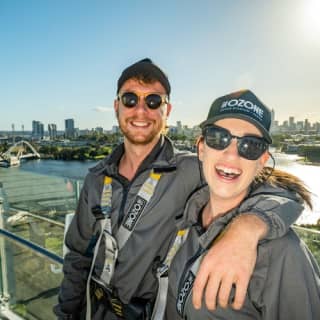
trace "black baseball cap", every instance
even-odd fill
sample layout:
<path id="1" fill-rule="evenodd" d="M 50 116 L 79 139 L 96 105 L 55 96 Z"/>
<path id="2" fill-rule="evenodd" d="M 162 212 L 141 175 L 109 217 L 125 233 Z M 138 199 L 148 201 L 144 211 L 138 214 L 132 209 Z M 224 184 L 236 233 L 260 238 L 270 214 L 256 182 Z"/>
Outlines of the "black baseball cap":
<path id="1" fill-rule="evenodd" d="M 168 97 L 170 96 L 171 88 L 167 75 L 155 64 L 154 64 L 152 60 L 148 58 L 145 58 L 131 65 L 124 70 L 118 80 L 117 87 L 117 94 L 118 94 L 124 82 L 130 79 L 135 78 L 140 79 L 146 82 L 159 81 L 164 88 Z"/>
<path id="2" fill-rule="evenodd" d="M 265 104 L 261 102 L 255 94 L 249 90 L 242 90 L 217 98 L 211 105 L 207 119 L 199 125 L 202 129 L 211 124 L 221 119 L 230 118 L 235 118 L 245 120 L 256 126 L 260 131 L 267 142 L 271 144 L 272 140 L 269 132 L 271 124 L 271 111 Z"/>

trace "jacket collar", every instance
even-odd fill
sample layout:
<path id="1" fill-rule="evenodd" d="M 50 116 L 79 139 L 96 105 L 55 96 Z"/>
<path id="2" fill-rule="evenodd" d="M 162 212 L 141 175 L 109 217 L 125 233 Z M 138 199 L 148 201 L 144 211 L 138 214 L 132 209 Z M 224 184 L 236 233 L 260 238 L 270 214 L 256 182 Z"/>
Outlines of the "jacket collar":
<path id="1" fill-rule="evenodd" d="M 211 246 L 212 242 L 221 232 L 235 216 L 237 216 L 239 212 L 238 208 L 232 209 L 222 216 L 221 216 L 214 220 L 205 231 L 202 226 L 199 225 L 199 215 L 201 214 L 204 207 L 208 202 L 210 197 L 209 192 L 209 186 L 204 186 L 193 194 L 187 203 L 185 209 L 185 218 L 189 227 L 192 226 L 196 227 L 199 231 L 199 242 L 202 248 L 206 249 Z"/>
<path id="2" fill-rule="evenodd" d="M 230 211 L 214 220 L 205 231 L 199 223 L 199 215 L 202 214 L 202 210 L 209 200 L 209 186 L 204 186 L 193 194 L 188 201 L 185 207 L 184 215 L 187 225 L 181 223 L 182 226 L 187 227 L 194 226 L 200 231 L 199 240 L 200 245 L 204 248 L 208 248 L 214 240 L 234 217 L 236 217 L 241 212 L 248 212 L 251 208 L 255 207 L 255 211 L 259 208 L 256 204 L 259 198 L 264 195 L 271 199 L 274 197 L 277 206 L 279 202 L 279 197 L 286 199 L 287 198 L 297 201 L 299 201 L 299 197 L 284 189 L 272 186 L 269 183 L 265 183 L 255 188 L 250 187 L 247 197 L 235 208 L 230 210 Z M 266 211 L 271 209 L 268 207 L 262 207 L 261 210 Z M 274 201 L 270 201 L 270 205 L 274 205 Z"/>
<path id="3" fill-rule="evenodd" d="M 149 169 L 153 169 L 159 172 L 176 169 L 176 165 L 175 150 L 172 143 L 170 139 L 165 136 L 161 136 L 158 143 L 155 146 L 149 155 L 145 159 L 139 168 L 138 172 L 142 170 Z M 123 142 L 115 148 L 112 153 L 101 161 L 94 167 L 89 169 L 90 172 L 96 175 L 106 174 L 107 175 L 114 176 L 118 174 L 118 165 L 120 160 L 125 150 Z"/>

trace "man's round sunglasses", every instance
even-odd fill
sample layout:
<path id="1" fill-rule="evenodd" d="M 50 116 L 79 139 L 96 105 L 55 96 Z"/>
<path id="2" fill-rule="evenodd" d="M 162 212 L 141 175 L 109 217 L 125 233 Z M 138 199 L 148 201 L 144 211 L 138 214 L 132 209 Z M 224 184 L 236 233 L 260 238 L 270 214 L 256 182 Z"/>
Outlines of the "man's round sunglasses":
<path id="1" fill-rule="evenodd" d="M 140 98 L 143 97 L 146 104 L 150 109 L 155 109 L 159 108 L 162 104 L 168 103 L 168 96 L 164 94 L 165 95 L 162 95 L 154 93 L 142 94 L 138 94 L 134 92 L 125 92 L 123 93 L 118 95 L 118 100 L 121 100 L 122 104 L 127 108 L 131 108 L 135 107 L 138 103 Z"/>
<path id="2" fill-rule="evenodd" d="M 217 126 L 208 126 L 203 129 L 203 135 L 205 139 L 206 144 L 210 147 L 217 150 L 223 150 L 228 147 L 233 139 L 237 139 L 237 148 L 239 156 L 249 160 L 256 160 L 261 157 L 264 152 L 268 149 L 269 144 L 264 138 L 252 135 L 248 135 L 241 137 L 236 136 L 231 134 L 227 129 Z"/>

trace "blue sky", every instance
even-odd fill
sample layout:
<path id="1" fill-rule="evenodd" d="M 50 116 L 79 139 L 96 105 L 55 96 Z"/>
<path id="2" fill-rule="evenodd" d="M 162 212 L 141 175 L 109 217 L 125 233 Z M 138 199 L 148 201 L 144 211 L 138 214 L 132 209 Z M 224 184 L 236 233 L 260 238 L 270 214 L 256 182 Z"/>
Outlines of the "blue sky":
<path id="1" fill-rule="evenodd" d="M 117 79 L 124 68 L 142 58 L 149 57 L 166 71 L 171 82 L 173 111 L 168 124 L 174 124 L 179 120 L 190 126 L 200 123 L 206 116 L 212 101 L 217 97 L 238 89 L 250 88 L 271 108 L 275 110 L 277 120 L 284 121 L 292 114 L 298 121 L 307 118 L 312 122 L 320 121 L 320 11 L 320 0 L 270 0 L 266 1 L 240 0 L 209 0 L 115 1 L 109 0 L 0 0 L 0 126 L 0 130 L 10 130 L 13 123 L 16 130 L 21 130 L 21 124 L 27 130 L 31 129 L 32 119 L 45 123 L 56 123 L 59 130 L 64 130 L 64 118 L 74 118 L 76 127 L 82 129 L 100 126 L 108 130 L 116 123 L 113 108 Z"/>

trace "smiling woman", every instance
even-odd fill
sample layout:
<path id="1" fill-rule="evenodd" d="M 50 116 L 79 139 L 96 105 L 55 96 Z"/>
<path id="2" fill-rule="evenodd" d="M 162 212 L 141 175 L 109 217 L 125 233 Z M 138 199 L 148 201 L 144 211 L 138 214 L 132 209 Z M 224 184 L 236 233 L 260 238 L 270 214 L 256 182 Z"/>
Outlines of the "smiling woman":
<path id="1" fill-rule="evenodd" d="M 279 199 L 278 190 L 272 188 L 277 185 L 291 192 L 291 196 L 296 193 L 311 207 L 310 193 L 299 178 L 285 172 L 264 166 L 269 156 L 268 148 L 272 141 L 269 133 L 271 122 L 271 110 L 265 105 L 249 89 L 225 95 L 217 99 L 212 103 L 207 119 L 200 124 L 203 133 L 198 141 L 198 158 L 201 163 L 203 175 L 207 185 L 193 193 L 185 207 L 186 223 L 182 226 L 189 231 L 183 243 L 176 253 L 169 270 L 169 287 L 165 320 L 181 319 L 196 320 L 222 319 L 245 320 L 253 319 L 260 320 L 297 320 L 304 319 L 313 320 L 320 319 L 320 271 L 315 259 L 291 228 L 282 238 L 266 240 L 259 243 L 254 268 L 247 287 L 244 291 L 244 302 L 241 308 L 235 306 L 233 299 L 220 299 L 227 289 L 232 290 L 232 297 L 236 296 L 238 289 L 236 278 L 231 279 L 226 286 L 218 281 L 211 287 L 207 284 L 206 293 L 207 297 L 217 289 L 220 298 L 218 304 L 200 303 L 197 307 L 193 304 L 195 284 L 200 262 L 203 264 L 208 252 L 209 246 L 217 247 L 221 242 L 220 236 L 226 231 L 227 224 L 234 219 L 238 219 L 245 202 L 250 198 L 255 201 L 267 194 L 273 196 L 273 204 L 267 207 L 260 206 L 261 210 L 274 210 L 273 205 L 279 201 L 284 202 L 285 198 Z M 297 208 L 284 208 L 284 211 L 294 214 Z M 238 236 L 237 241 L 243 241 L 243 237 Z M 247 106 L 257 106 L 248 109 Z"/>

